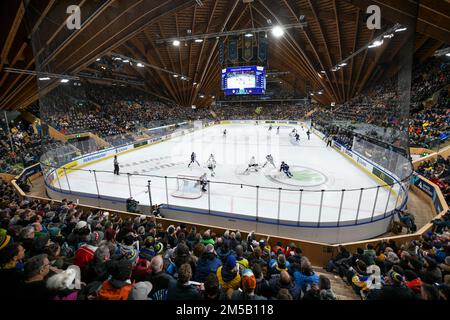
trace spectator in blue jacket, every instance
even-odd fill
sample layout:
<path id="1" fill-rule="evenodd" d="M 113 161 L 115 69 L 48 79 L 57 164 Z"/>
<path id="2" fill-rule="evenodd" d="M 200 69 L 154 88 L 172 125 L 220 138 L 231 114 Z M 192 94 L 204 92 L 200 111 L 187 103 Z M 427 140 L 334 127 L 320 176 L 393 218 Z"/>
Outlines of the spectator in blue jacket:
<path id="1" fill-rule="evenodd" d="M 283 254 L 279 254 L 276 259 L 271 259 L 269 263 L 269 271 L 271 275 L 281 274 L 279 273 L 282 271 L 286 271 L 289 269 L 290 265 L 290 264 L 286 259 L 285 255 Z"/>
<path id="2" fill-rule="evenodd" d="M 309 290 L 314 284 L 318 284 L 319 280 L 319 276 L 314 273 L 313 269 L 309 260 L 304 257 L 302 259 L 301 267 L 301 271 L 295 271 L 293 275 L 295 283 L 300 287 L 303 292 L 305 292 Z"/>
<path id="3" fill-rule="evenodd" d="M 217 258 L 216 253 L 212 244 L 208 244 L 205 248 L 203 253 L 197 263 L 196 270 L 194 277 L 194 281 L 200 282 L 204 282 L 208 275 L 212 273 L 215 274 L 217 270 L 222 264 L 221 259 Z"/>

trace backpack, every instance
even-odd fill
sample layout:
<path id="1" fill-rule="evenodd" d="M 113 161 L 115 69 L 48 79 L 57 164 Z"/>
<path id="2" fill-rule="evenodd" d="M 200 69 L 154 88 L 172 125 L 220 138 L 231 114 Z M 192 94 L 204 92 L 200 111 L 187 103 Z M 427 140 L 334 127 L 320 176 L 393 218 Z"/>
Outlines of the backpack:
<path id="1" fill-rule="evenodd" d="M 97 295 L 99 300 L 128 300 L 128 297 L 134 285 L 128 284 L 120 288 L 116 288 L 112 286 L 109 282 L 110 281 L 104 281 L 99 290 Z"/>

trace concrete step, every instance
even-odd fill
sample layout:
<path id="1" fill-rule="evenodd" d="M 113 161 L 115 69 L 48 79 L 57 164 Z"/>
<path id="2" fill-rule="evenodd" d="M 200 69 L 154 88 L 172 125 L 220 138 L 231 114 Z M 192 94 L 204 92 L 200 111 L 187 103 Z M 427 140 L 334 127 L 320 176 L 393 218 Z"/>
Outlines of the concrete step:
<path id="1" fill-rule="evenodd" d="M 343 279 L 336 275 L 332 273 L 328 272 L 324 269 L 320 267 L 313 267 L 315 273 L 320 276 L 321 275 L 326 276 L 330 281 L 332 290 L 336 295 L 339 300 L 362 300 L 353 290 L 349 285 L 345 283 Z"/>

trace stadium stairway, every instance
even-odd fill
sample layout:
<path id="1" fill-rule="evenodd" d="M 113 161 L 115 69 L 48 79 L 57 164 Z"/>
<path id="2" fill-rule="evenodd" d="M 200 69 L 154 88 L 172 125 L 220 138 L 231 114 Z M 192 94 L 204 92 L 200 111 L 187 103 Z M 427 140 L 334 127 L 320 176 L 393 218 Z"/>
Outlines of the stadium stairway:
<path id="1" fill-rule="evenodd" d="M 331 283 L 331 287 L 333 291 L 336 295 L 338 300 L 362 300 L 352 289 L 349 285 L 344 282 L 339 276 L 332 273 L 328 272 L 324 269 L 320 267 L 313 267 L 314 271 L 318 276 L 323 275 L 329 279 Z"/>

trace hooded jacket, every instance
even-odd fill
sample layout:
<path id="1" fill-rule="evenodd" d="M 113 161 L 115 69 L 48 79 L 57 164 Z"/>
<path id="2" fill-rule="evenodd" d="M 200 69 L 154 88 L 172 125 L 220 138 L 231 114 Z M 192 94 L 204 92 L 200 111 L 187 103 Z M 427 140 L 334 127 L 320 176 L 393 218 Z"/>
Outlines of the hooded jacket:
<path id="1" fill-rule="evenodd" d="M 232 271 L 227 269 L 222 266 L 220 266 L 217 270 L 216 274 L 218 278 L 220 284 L 223 290 L 227 290 L 231 288 L 235 290 L 239 288 L 240 286 L 241 279 L 240 275 L 237 271 L 235 272 Z"/>

